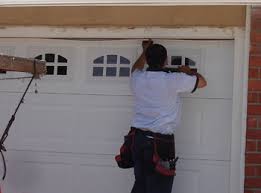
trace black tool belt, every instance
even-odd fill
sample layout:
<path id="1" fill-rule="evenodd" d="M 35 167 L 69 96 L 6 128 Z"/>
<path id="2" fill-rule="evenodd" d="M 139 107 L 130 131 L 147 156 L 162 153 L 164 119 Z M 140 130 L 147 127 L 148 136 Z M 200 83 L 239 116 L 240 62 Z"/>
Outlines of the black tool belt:
<path id="1" fill-rule="evenodd" d="M 155 171 L 165 176 L 174 176 L 176 173 L 176 163 L 178 159 L 179 158 L 175 156 L 175 140 L 174 135 L 166 135 L 149 131 L 145 131 L 140 129 L 136 129 L 136 132 L 140 132 L 151 139 L 153 143 L 153 149 L 152 162 L 154 166 Z"/>
<path id="2" fill-rule="evenodd" d="M 136 128 L 132 127 L 128 134 L 124 138 L 124 142 L 120 149 L 120 154 L 115 157 L 115 159 L 117 163 L 120 168 L 130 168 L 134 166 L 134 163 L 132 157 L 132 151 L 134 143 L 134 138 L 136 133 L 141 133 L 151 139 L 151 140 L 153 144 L 153 154 L 150 159 L 152 159 L 150 161 L 152 164 L 155 171 L 165 176 L 174 176 L 176 172 L 176 163 L 178 159 L 179 158 L 175 156 L 175 146 L 174 135 L 164 135 L 159 133 L 155 133 L 150 131 L 146 131 Z"/>
<path id="3" fill-rule="evenodd" d="M 134 139 L 136 130 L 137 129 L 131 128 L 129 132 L 125 137 L 124 135 L 124 142 L 121 147 L 120 150 L 120 154 L 115 156 L 115 159 L 119 167 L 125 169 L 134 167 L 134 162 L 132 158 L 132 151 L 134 143 Z"/>

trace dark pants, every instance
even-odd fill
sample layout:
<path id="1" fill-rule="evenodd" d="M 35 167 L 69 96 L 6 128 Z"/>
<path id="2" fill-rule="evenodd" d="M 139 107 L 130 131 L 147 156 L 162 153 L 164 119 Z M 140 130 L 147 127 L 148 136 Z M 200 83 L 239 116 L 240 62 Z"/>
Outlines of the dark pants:
<path id="1" fill-rule="evenodd" d="M 131 193 L 171 193 L 174 177 L 172 176 L 164 176 L 154 171 L 152 160 L 153 150 L 153 139 L 147 137 L 145 133 L 143 132 L 136 132 L 135 137 L 133 151 L 133 157 L 135 166 L 134 167 L 135 182 L 133 187 Z"/>

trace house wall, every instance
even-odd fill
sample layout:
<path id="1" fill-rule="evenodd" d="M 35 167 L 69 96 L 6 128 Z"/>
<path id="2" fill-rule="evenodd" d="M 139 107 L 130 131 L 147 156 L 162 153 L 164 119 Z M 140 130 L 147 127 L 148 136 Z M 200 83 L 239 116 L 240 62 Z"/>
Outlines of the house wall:
<path id="1" fill-rule="evenodd" d="M 150 6 L 129 6 L 125 7 L 119 6 L 113 6 L 97 7 L 93 6 L 89 7 L 85 6 L 79 6 L 77 7 L 0 7 L 0 25 L 12 25 L 33 26 L 37 25 L 58 26 L 106 26 L 113 26 L 117 27 L 122 26 L 132 27 L 139 26 L 160 26 L 164 27 L 181 26 L 208 26 L 210 27 L 245 26 L 245 18 L 246 12 L 245 6 L 160 6 Z"/>
<path id="2" fill-rule="evenodd" d="M 245 193 L 261 193 L 261 30 L 261 7 L 255 7 L 252 9 L 251 22 L 251 48 L 250 52 L 249 75 L 248 100 L 248 109 L 247 116 L 248 114 L 247 125 L 246 154 L 245 167 Z"/>

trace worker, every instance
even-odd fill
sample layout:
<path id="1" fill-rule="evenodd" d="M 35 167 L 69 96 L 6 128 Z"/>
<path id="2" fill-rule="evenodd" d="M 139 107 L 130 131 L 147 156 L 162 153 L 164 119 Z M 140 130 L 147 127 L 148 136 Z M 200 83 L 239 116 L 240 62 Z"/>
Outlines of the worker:
<path id="1" fill-rule="evenodd" d="M 174 134 L 176 129 L 179 124 L 181 116 L 181 99 L 180 94 L 186 92 L 193 92 L 198 88 L 206 87 L 207 83 L 204 77 L 198 73 L 185 66 L 180 67 L 177 72 L 170 73 L 166 72 L 165 67 L 167 63 L 167 51 L 165 47 L 159 44 L 153 44 L 152 40 L 143 43 L 143 52 L 134 64 L 132 68 L 131 85 L 131 89 L 134 97 L 133 112 L 133 116 L 131 122 L 132 130 L 135 130 L 134 144 L 132 150 L 132 157 L 134 164 L 134 169 L 135 181 L 131 193 L 171 193 L 174 177 L 168 173 L 161 172 L 159 168 L 155 166 L 155 152 L 160 158 L 162 162 L 170 163 L 171 160 L 175 160 L 175 149 Z M 143 69 L 146 63 L 148 64 L 148 69 Z"/>

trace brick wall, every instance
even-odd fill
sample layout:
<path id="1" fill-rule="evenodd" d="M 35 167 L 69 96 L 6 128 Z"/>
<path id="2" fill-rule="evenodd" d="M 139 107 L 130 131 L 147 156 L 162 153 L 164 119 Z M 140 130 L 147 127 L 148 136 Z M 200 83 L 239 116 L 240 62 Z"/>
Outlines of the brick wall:
<path id="1" fill-rule="evenodd" d="M 250 52 L 249 75 L 248 103 L 247 135 L 246 148 L 246 155 L 245 178 L 245 193 L 261 193 L 261 7 L 252 8 L 251 21 L 251 48 Z"/>

